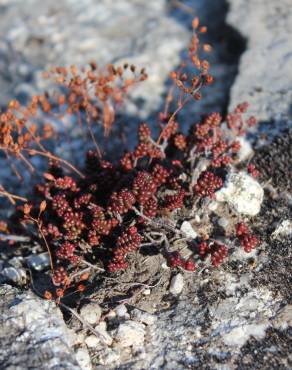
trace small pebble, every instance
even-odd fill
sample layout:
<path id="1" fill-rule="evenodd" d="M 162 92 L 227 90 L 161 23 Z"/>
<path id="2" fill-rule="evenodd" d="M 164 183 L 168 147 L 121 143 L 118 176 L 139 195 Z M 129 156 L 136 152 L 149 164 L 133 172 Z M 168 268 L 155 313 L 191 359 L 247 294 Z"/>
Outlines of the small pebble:
<path id="1" fill-rule="evenodd" d="M 75 355 L 76 359 L 82 370 L 90 370 L 92 369 L 90 357 L 88 352 L 87 349 L 83 348 L 79 348 L 76 352 Z"/>
<path id="2" fill-rule="evenodd" d="M 169 268 L 169 267 L 166 262 L 163 262 L 161 266 L 162 269 L 168 270 Z"/>
<path id="3" fill-rule="evenodd" d="M 128 315 L 127 308 L 124 304 L 119 306 L 118 306 L 115 311 L 118 317 L 122 317 L 122 318 Z"/>
<path id="4" fill-rule="evenodd" d="M 84 319 L 90 324 L 92 325 L 97 323 L 100 318 L 102 313 L 101 309 L 99 305 L 94 303 L 90 303 L 82 307 L 80 311 L 80 314 L 82 317 Z"/>
<path id="5" fill-rule="evenodd" d="M 112 310 L 108 312 L 107 317 L 108 319 L 112 319 L 116 317 L 117 316 L 115 311 L 113 310 Z"/>
<path id="6" fill-rule="evenodd" d="M 188 221 L 184 221 L 181 226 L 181 231 L 185 233 L 186 237 L 192 238 L 196 239 L 198 235 L 197 233 L 193 228 L 190 222 Z"/>
<path id="7" fill-rule="evenodd" d="M 87 346 L 87 347 L 91 348 L 95 348 L 99 346 L 100 342 L 99 337 L 98 339 L 95 335 L 91 335 L 87 337 L 86 336 L 85 341 L 84 341 Z"/>
<path id="8" fill-rule="evenodd" d="M 140 323 L 130 320 L 129 320 L 124 323 L 120 324 L 117 330 L 116 336 L 116 340 L 119 346 L 124 347 L 136 346 L 135 347 L 142 345 L 144 342 L 144 338 L 145 334 L 144 325 Z"/>
<path id="9" fill-rule="evenodd" d="M 103 342 L 109 346 L 112 344 L 113 340 L 112 338 L 107 331 L 106 323 L 103 321 L 95 327 L 95 329 L 101 336 Z"/>
<path id="10" fill-rule="evenodd" d="M 182 274 L 180 273 L 179 273 L 173 277 L 170 284 L 170 289 L 169 287 L 170 293 L 172 293 L 173 295 L 177 295 L 181 293 L 183 289 L 184 285 L 184 279 Z"/>
<path id="11" fill-rule="evenodd" d="M 103 365 L 111 365 L 111 366 L 116 363 L 120 360 L 120 358 L 118 354 L 112 350 L 109 349 L 100 354 L 99 358 L 99 362 Z"/>

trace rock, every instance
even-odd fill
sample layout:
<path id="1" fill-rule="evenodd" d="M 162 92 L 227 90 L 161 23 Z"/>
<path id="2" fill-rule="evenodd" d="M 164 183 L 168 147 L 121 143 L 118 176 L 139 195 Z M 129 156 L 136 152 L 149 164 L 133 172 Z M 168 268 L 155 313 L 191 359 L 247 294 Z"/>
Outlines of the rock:
<path id="1" fill-rule="evenodd" d="M 184 278 L 182 274 L 180 273 L 176 274 L 171 280 L 169 291 L 174 295 L 177 295 L 181 293 L 183 289 L 184 285 Z"/>
<path id="2" fill-rule="evenodd" d="M 95 327 L 95 330 L 101 335 L 103 343 L 104 343 L 109 346 L 112 344 L 113 340 L 112 338 L 107 331 L 107 329 L 106 322 L 103 321 Z"/>
<path id="3" fill-rule="evenodd" d="M 50 260 L 49 256 L 47 252 L 37 255 L 32 255 L 27 258 L 26 261 L 28 267 L 37 271 L 41 271 L 49 267 L 50 265 Z"/>
<path id="4" fill-rule="evenodd" d="M 189 221 L 183 221 L 182 225 L 181 226 L 180 230 L 185 233 L 186 237 L 195 239 L 198 235 L 194 229 Z"/>
<path id="5" fill-rule="evenodd" d="M 218 203 L 215 201 L 211 201 L 209 205 L 208 204 L 208 209 L 214 212 L 215 211 L 216 211 L 218 207 Z"/>
<path id="6" fill-rule="evenodd" d="M 100 343 L 100 339 L 97 336 L 93 335 L 89 335 L 91 336 L 87 336 L 84 341 L 87 346 L 87 347 L 92 348 L 96 348 L 98 347 Z"/>
<path id="7" fill-rule="evenodd" d="M 228 176 L 224 185 L 220 190 L 216 192 L 216 200 L 219 202 L 225 202 L 238 213 L 247 215 L 254 216 L 259 213 L 263 199 L 264 192 L 262 187 L 260 185 L 256 180 L 246 173 L 242 171 L 238 173 L 232 171 Z"/>
<path id="8" fill-rule="evenodd" d="M 100 354 L 98 358 L 99 362 L 103 365 L 107 365 L 111 366 L 111 367 L 119 362 L 120 358 L 120 356 L 114 351 L 110 349 L 107 349 Z"/>
<path id="9" fill-rule="evenodd" d="M 282 222 L 278 224 L 278 225 L 272 234 L 272 238 L 275 238 L 288 237 L 292 235 L 292 222 L 289 220 L 283 220 Z"/>
<path id="10" fill-rule="evenodd" d="M 50 66 L 57 65 L 68 66 L 72 64 L 81 65 L 94 61 L 101 66 L 113 61 L 117 64 L 127 62 L 136 64 L 140 68 L 147 67 L 149 78 L 143 87 L 138 86 L 133 94 L 135 99 L 144 99 L 144 104 L 138 107 L 131 103 L 127 108 L 129 113 L 145 116 L 154 109 L 158 109 L 164 89 L 164 84 L 169 72 L 180 62 L 180 53 L 188 42 L 188 30 L 168 14 L 168 10 L 164 0 L 158 0 L 154 2 L 120 0 L 118 4 L 113 0 L 88 0 L 80 2 L 68 0 L 57 2 L 44 1 L 40 8 L 37 0 L 27 0 L 25 7 L 21 1 L 17 0 L 4 6 L 3 13 L 6 15 L 0 18 L 0 30 L 3 54 L 2 60 L 7 63 L 0 64 L 0 78 L 2 89 L 0 98 L 2 104 L 10 99 L 15 98 L 13 90 L 23 91 L 25 96 L 46 86 L 47 82 L 39 78 L 39 74 Z M 32 91 L 28 92 L 26 86 L 33 86 Z M 8 79 L 13 80 L 13 84 L 6 84 Z M 24 66 L 18 70 L 20 62 Z M 173 40 L 169 48 L 169 39 Z M 71 39 L 74 33 L 75 40 Z M 74 19 L 73 24 L 69 19 Z M 143 13 L 143 21 L 140 20 Z"/>
<path id="11" fill-rule="evenodd" d="M 281 310 L 277 316 L 274 321 L 274 326 L 279 329 L 281 330 L 285 330 L 292 326 L 292 305 L 290 304 L 288 304 Z"/>
<path id="12" fill-rule="evenodd" d="M 23 266 L 24 258 L 21 256 L 16 256 L 11 258 L 10 257 L 8 264 L 9 262 L 9 266 L 16 268 L 16 269 L 24 267 Z"/>
<path id="13" fill-rule="evenodd" d="M 115 316 L 117 316 L 115 311 L 113 310 L 112 310 L 107 314 L 107 318 L 109 319 L 113 319 L 117 317 Z"/>
<path id="14" fill-rule="evenodd" d="M 57 367 L 61 369 L 71 369 L 75 370 L 80 369 L 71 347 L 73 345 L 72 332 L 68 330 L 64 322 L 61 312 L 54 302 L 41 299 L 30 291 L 22 292 L 5 284 L 0 289 L 0 309 L 1 313 L 0 320 L 0 358 L 1 368 L 10 369 L 18 369 L 39 368 L 48 370 Z"/>
<path id="15" fill-rule="evenodd" d="M 84 331 L 81 331 L 76 334 L 76 339 L 75 344 L 79 345 L 84 343 L 86 335 L 85 335 Z"/>
<path id="16" fill-rule="evenodd" d="M 27 278 L 25 270 L 23 268 L 7 267 L 3 269 L 2 270 L 0 274 L 0 282 L 3 283 L 15 283 L 21 285 L 22 285 L 26 282 Z"/>
<path id="17" fill-rule="evenodd" d="M 151 289 L 148 288 L 144 290 L 142 294 L 146 296 L 151 294 Z"/>
<path id="18" fill-rule="evenodd" d="M 167 263 L 168 262 L 164 262 L 161 264 L 161 268 L 164 270 L 169 270 L 170 268 Z"/>
<path id="19" fill-rule="evenodd" d="M 99 305 L 95 303 L 91 303 L 82 307 L 80 311 L 80 315 L 90 324 L 93 325 L 97 323 L 101 316 L 102 312 L 102 311 Z"/>
<path id="20" fill-rule="evenodd" d="M 265 337 L 265 332 L 268 326 L 266 322 L 263 324 L 250 325 L 240 326 L 238 327 L 233 329 L 228 333 L 224 336 L 224 343 L 229 346 L 243 346 L 248 339 L 252 336 L 258 339 L 261 339 Z"/>
<path id="21" fill-rule="evenodd" d="M 124 323 L 120 324 L 117 330 L 116 336 L 115 339 L 120 347 L 126 347 L 135 346 L 135 347 L 143 345 L 144 341 L 145 332 L 143 324 L 133 321 L 129 320 Z"/>
<path id="22" fill-rule="evenodd" d="M 156 316 L 147 312 L 139 310 L 140 309 L 134 309 L 131 313 L 131 317 L 133 320 L 141 322 L 147 325 L 152 325 L 156 322 L 157 318 Z"/>
<path id="23" fill-rule="evenodd" d="M 76 359 L 79 365 L 82 370 L 91 370 L 92 368 L 90 356 L 86 348 L 80 348 L 75 352 Z"/>
<path id="24" fill-rule="evenodd" d="M 249 113 L 255 115 L 261 124 L 261 133 L 265 129 L 269 140 L 284 127 L 291 127 L 292 75 L 292 9 L 290 0 L 281 0 L 277 1 L 271 0 L 228 0 L 230 8 L 227 17 L 227 22 L 241 33 L 247 40 L 248 46 L 241 57 L 238 74 L 231 90 L 230 97 L 230 109 L 234 108 L 239 102 L 246 101 L 250 103 Z"/>
<path id="25" fill-rule="evenodd" d="M 226 229 L 228 226 L 230 222 L 228 219 L 229 218 L 224 217 L 220 217 L 222 218 L 219 218 L 218 223 L 222 228 Z"/>
<path id="26" fill-rule="evenodd" d="M 121 318 L 125 317 L 129 317 L 128 310 L 127 312 L 127 308 L 124 304 L 119 306 L 118 306 L 115 311 L 116 311 L 117 316 Z"/>

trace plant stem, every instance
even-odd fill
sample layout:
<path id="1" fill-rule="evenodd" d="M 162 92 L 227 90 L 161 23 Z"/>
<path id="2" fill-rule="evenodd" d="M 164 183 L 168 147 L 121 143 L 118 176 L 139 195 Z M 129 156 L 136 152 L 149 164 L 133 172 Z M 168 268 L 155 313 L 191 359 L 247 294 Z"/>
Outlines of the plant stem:
<path id="1" fill-rule="evenodd" d="M 69 162 L 64 159 L 61 158 L 53 155 L 52 153 L 48 152 L 43 152 L 38 150 L 32 149 L 24 149 L 26 150 L 32 155 L 37 154 L 59 162 L 62 163 L 68 167 L 73 171 L 79 176 L 83 179 L 85 178 L 84 174 L 83 174 L 74 166 Z"/>

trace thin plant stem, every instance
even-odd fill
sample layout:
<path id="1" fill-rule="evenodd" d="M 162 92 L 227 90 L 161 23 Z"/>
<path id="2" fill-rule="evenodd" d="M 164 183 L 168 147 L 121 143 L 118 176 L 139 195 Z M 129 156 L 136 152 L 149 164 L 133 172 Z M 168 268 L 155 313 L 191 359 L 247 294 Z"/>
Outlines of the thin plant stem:
<path id="1" fill-rule="evenodd" d="M 73 171 L 79 176 L 83 179 L 85 178 L 84 174 L 83 174 L 74 166 L 69 162 L 66 160 L 56 156 L 49 152 L 43 152 L 38 150 L 32 149 L 24 149 L 27 151 L 32 155 L 40 155 L 56 161 L 62 163 L 68 167 Z"/>

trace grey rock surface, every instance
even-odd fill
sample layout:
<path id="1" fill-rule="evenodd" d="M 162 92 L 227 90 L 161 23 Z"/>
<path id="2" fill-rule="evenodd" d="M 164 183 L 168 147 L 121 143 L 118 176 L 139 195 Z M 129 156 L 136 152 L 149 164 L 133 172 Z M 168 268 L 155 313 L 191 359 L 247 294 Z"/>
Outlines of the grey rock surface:
<path id="1" fill-rule="evenodd" d="M 221 293 L 226 292 L 227 284 L 234 284 L 234 293 L 227 298 L 219 300 L 213 304 L 209 301 L 207 293 L 205 305 L 200 296 L 197 299 L 195 290 L 193 298 L 189 295 L 181 299 L 169 311 L 159 313 L 156 326 L 151 336 L 152 340 L 145 344 L 145 352 L 141 359 L 137 356 L 136 361 L 129 366 L 130 369 L 140 369 L 144 368 L 159 369 L 176 369 L 197 368 L 220 369 L 222 365 L 226 369 L 236 368 L 235 363 L 239 356 L 241 348 L 251 338 L 263 339 L 268 328 L 273 327 L 275 314 L 280 309 L 280 302 L 274 299 L 271 292 L 264 288 L 252 290 L 245 294 L 238 293 L 248 283 L 242 278 L 237 281 L 233 276 L 224 273 L 216 277 L 224 284 L 221 288 Z M 208 285 L 212 284 L 210 280 L 205 287 L 206 291 Z M 283 319 L 280 325 L 285 324 Z M 279 326 L 278 321 L 275 325 Z"/>
<path id="2" fill-rule="evenodd" d="M 193 15 L 199 15 L 202 25 L 208 25 L 209 32 L 204 41 L 213 43 L 214 50 L 209 56 L 211 63 L 211 72 L 215 77 L 212 93 L 206 92 L 202 101 L 190 106 L 190 113 L 199 113 L 216 109 L 221 111 L 227 103 L 229 90 L 237 70 L 237 61 L 244 43 L 238 34 L 225 23 L 227 8 L 225 0 L 186 0 L 187 11 L 179 6 L 177 1 L 169 0 L 123 0 L 119 1 L 111 0 L 52 0 L 48 1 L 28 0 L 24 2 L 20 0 L 0 0 L 0 105 L 4 105 L 11 99 L 17 97 L 24 100 L 36 92 L 47 87 L 47 82 L 41 76 L 42 72 L 52 66 L 61 65 L 68 66 L 72 64 L 81 65 L 95 61 L 101 66 L 110 62 L 118 63 L 126 61 L 147 69 L 149 77 L 148 81 L 138 87 L 132 94 L 132 99 L 138 101 L 138 105 L 127 104 L 127 113 L 144 119 L 159 109 L 162 103 L 162 95 L 166 93 L 168 76 L 169 72 L 179 64 L 190 39 L 190 26 Z M 194 119 L 185 114 L 182 121 L 188 122 Z"/>
<path id="3" fill-rule="evenodd" d="M 7 285 L 0 286 L 0 362 L 0 368 L 13 370 L 20 369 L 71 369 L 75 370 L 80 369 L 72 350 L 74 335 L 67 327 L 59 309 L 53 302 L 42 300 L 37 297 L 31 292 L 20 292 L 19 290 Z"/>
<path id="4" fill-rule="evenodd" d="M 156 1 L 126 0 L 119 1 L 109 0 L 98 1 L 94 0 L 82 0 L 47 1 L 29 0 L 25 2 L 18 0 L 11 2 L 0 0 L 1 19 L 0 26 L 0 52 L 2 56 L 0 64 L 1 104 L 3 104 L 16 94 L 23 97 L 45 87 L 46 82 L 41 78 L 41 73 L 50 66 L 75 64 L 79 66 L 95 61 L 101 66 L 111 62 L 119 63 L 125 61 L 136 64 L 140 67 L 146 67 L 149 73 L 149 80 L 142 88 L 138 88 L 135 92 L 135 98 L 144 99 L 146 103 L 144 114 L 159 107 L 161 94 L 165 80 L 169 72 L 180 62 L 180 53 L 186 46 L 188 42 L 188 32 L 184 26 L 168 15 L 165 0 Z M 137 108 L 133 106 L 129 107 L 130 112 L 143 115 L 142 107 Z"/>
<path id="5" fill-rule="evenodd" d="M 228 0 L 230 7 L 227 17 L 227 22 L 238 30 L 247 40 L 247 47 L 240 60 L 239 71 L 231 90 L 230 97 L 230 108 L 234 108 L 240 101 L 247 100 L 250 104 L 250 112 L 255 114 L 261 123 L 261 132 L 268 131 L 270 138 L 282 129 L 292 124 L 291 110 L 292 92 L 292 9 L 291 0 L 276 1 L 272 0 Z"/>

